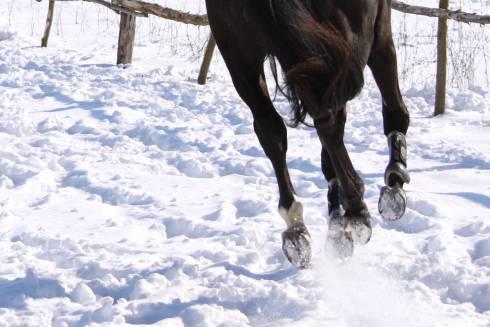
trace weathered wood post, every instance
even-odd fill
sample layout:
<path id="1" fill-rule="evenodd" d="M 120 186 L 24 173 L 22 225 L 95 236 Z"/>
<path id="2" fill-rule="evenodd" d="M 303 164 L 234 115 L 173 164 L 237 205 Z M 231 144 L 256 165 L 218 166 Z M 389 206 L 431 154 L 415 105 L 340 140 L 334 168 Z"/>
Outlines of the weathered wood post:
<path id="1" fill-rule="evenodd" d="M 47 47 L 48 42 L 54 14 L 55 0 L 49 0 L 48 11 L 46 22 L 46 24 L 44 34 L 41 41 L 41 47 Z"/>
<path id="2" fill-rule="evenodd" d="M 437 39 L 438 37 L 437 54 L 437 64 L 436 87 L 436 93 L 435 110 L 434 115 L 439 115 L 445 113 L 446 99 L 447 68 L 447 47 L 448 27 L 447 18 L 442 17 L 438 19 L 438 32 Z M 446 10 L 448 9 L 449 0 L 440 0 L 439 7 Z"/>
<path id="3" fill-rule="evenodd" d="M 120 26 L 118 47 L 117 56 L 117 64 L 130 64 L 132 61 L 134 43 L 136 26 L 136 15 L 128 13 L 122 12 L 120 14 Z"/>
<path id="4" fill-rule="evenodd" d="M 210 36 L 205 53 L 201 67 L 198 79 L 198 84 L 202 85 L 206 84 L 206 82 L 209 70 L 215 47 L 216 47 L 216 41 L 212 33 L 211 32 Z"/>

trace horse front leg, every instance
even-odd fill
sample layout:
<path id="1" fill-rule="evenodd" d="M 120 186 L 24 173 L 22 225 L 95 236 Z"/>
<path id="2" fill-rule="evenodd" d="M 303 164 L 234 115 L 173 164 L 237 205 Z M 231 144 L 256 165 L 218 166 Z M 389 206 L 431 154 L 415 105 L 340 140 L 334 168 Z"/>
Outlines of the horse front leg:
<path id="1" fill-rule="evenodd" d="M 384 39 L 380 39 L 377 46 L 373 51 L 370 57 L 368 64 L 371 70 L 381 92 L 383 100 L 383 112 L 384 132 L 388 140 L 388 144 L 390 153 L 389 163 L 385 171 L 385 185 L 381 191 L 378 207 L 380 213 L 383 218 L 389 220 L 395 220 L 399 219 L 404 215 L 406 208 L 406 194 L 403 188 L 404 184 L 410 182 L 410 177 L 407 168 L 407 145 L 405 136 L 409 125 L 409 114 L 403 101 L 399 87 L 396 54 L 390 33 Z"/>
<path id="2" fill-rule="evenodd" d="M 335 173 L 335 182 L 340 190 L 340 199 L 345 213 L 342 215 L 331 215 L 329 225 L 328 241 L 333 245 L 338 255 L 342 257 L 349 256 L 352 254 L 354 242 L 365 244 L 370 240 L 372 233 L 371 220 L 369 212 L 363 198 L 364 192 L 364 185 L 362 180 L 355 171 L 346 149 L 343 141 L 346 116 L 345 106 L 333 116 L 323 119 L 319 119 L 315 120 L 315 127 L 323 147 L 328 153 L 329 161 L 325 162 L 331 166 L 331 170 Z"/>
<path id="3" fill-rule="evenodd" d="M 328 191 L 327 195 L 328 203 L 329 225 L 327 237 L 327 247 L 333 247 L 333 251 L 335 255 L 341 258 L 347 258 L 353 255 L 354 247 L 353 237 L 351 232 L 347 230 L 347 223 L 343 216 L 343 210 L 341 204 L 341 187 L 333 166 L 328 150 L 325 144 L 323 144 L 321 156 L 322 170 L 325 178 L 328 183 Z"/>
<path id="4" fill-rule="evenodd" d="M 322 144 L 321 161 L 321 165 L 323 174 L 325 178 L 328 183 L 328 192 L 327 196 L 328 202 L 328 211 L 330 219 L 336 218 L 342 216 L 342 211 L 340 197 L 340 186 L 326 146 Z"/>

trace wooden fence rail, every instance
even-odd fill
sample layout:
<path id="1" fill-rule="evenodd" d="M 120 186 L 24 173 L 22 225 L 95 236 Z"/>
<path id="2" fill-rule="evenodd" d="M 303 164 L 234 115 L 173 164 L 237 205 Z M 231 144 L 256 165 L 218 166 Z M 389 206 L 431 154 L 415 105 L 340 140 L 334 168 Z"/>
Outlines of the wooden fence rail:
<path id="1" fill-rule="evenodd" d="M 119 13 L 124 12 L 146 17 L 151 14 L 160 17 L 188 24 L 203 26 L 208 25 L 207 15 L 197 15 L 183 12 L 158 5 L 154 3 L 138 0 L 55 0 L 58 1 L 81 1 L 99 4 L 111 9 Z M 404 13 L 439 18 L 444 18 L 465 23 L 490 24 L 490 15 L 479 15 L 475 13 L 469 13 L 458 10 L 452 10 L 437 8 L 433 8 L 421 6 L 410 5 L 400 1 L 392 0 L 392 7 L 393 9 Z M 40 2 L 43 0 L 35 0 Z"/>
<path id="2" fill-rule="evenodd" d="M 127 54 L 132 54 L 132 43 L 134 39 L 134 24 L 127 24 L 127 19 L 136 20 L 136 16 L 145 17 L 152 15 L 166 19 L 188 24 L 199 26 L 204 26 L 208 25 L 208 20 L 207 15 L 197 15 L 183 12 L 162 6 L 158 4 L 139 0 L 55 0 L 58 1 L 84 1 L 99 4 L 111 9 L 121 15 L 121 20 L 118 55 L 117 63 L 131 63 L 131 55 L 125 56 Z M 432 8 L 421 6 L 410 5 L 400 1 L 392 0 L 392 9 L 396 10 L 403 13 L 439 18 L 438 48 L 437 89 L 436 99 L 438 99 L 436 114 L 443 110 L 445 96 L 445 92 L 447 56 L 447 28 L 445 33 L 442 25 L 447 24 L 447 20 L 453 20 L 465 23 L 490 24 L 490 15 L 480 15 L 473 13 L 469 13 L 458 10 L 448 10 L 446 6 L 441 5 L 440 8 Z M 204 84 L 206 79 L 212 55 L 216 45 L 213 37 L 211 36 L 207 48 L 199 76 L 199 83 Z M 49 30 L 48 26 L 51 22 L 54 5 L 54 0 L 50 0 L 50 8 L 48 15 L 46 31 L 43 40 L 43 45 L 46 46 L 49 35 Z M 443 5 L 447 0 L 440 0 Z M 126 32 L 126 37 L 120 36 Z M 126 26 L 131 30 L 125 31 Z M 40 2 L 43 0 L 35 0 Z"/>
<path id="3" fill-rule="evenodd" d="M 392 9 L 405 13 L 410 14 L 439 18 L 443 18 L 460 22 L 467 23 L 476 23 L 484 25 L 486 24 L 490 24 L 490 15 L 480 15 L 473 13 L 469 13 L 458 10 L 455 11 L 442 8 L 432 8 L 421 6 L 410 5 L 399 1 L 392 1 Z"/>
<path id="4" fill-rule="evenodd" d="M 200 26 L 204 26 L 208 25 L 207 15 L 198 15 L 187 13 L 172 9 L 153 3 L 137 0 L 112 0 L 112 4 L 116 4 L 116 5 L 129 10 L 136 12 L 154 15 L 162 18 L 188 24 Z"/>

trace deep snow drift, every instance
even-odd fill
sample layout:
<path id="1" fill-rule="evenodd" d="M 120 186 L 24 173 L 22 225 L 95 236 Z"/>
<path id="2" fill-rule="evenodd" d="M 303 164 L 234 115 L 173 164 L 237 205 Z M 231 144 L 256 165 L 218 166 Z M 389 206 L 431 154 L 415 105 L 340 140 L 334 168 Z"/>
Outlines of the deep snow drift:
<path id="1" fill-rule="evenodd" d="M 345 139 L 355 165 L 366 183 L 366 199 L 374 219 L 373 239 L 366 247 L 359 247 L 351 260 L 342 264 L 326 256 L 323 249 L 326 233 L 326 185 L 320 170 L 320 146 L 315 132 L 309 128 L 289 129 L 289 166 L 298 194 L 304 201 L 306 222 L 312 233 L 314 244 L 314 267 L 303 272 L 291 267 L 282 254 L 280 236 L 285 226 L 276 209 L 278 197 L 274 174 L 253 133 L 251 114 L 236 95 L 220 58 L 214 61 L 208 86 L 196 85 L 200 51 L 208 32 L 175 24 L 141 20 L 134 65 L 124 70 L 114 66 L 118 17 L 94 4 L 58 3 L 58 22 L 47 50 L 37 46 L 47 3 L 19 0 L 1 2 L 0 8 L 0 326 L 62 326 L 154 324 L 164 326 L 490 326 L 490 94 L 483 86 L 449 90 L 447 115 L 432 119 L 433 87 L 401 84 L 413 121 L 408 135 L 411 184 L 407 186 L 408 206 L 404 219 L 394 223 L 381 222 L 376 207 L 388 154 L 382 130 L 379 93 L 370 78 L 362 94 L 350 104 Z M 172 6 L 187 4 L 191 10 L 204 10 L 195 3 L 173 1 Z M 286 117 L 289 105 L 279 98 L 276 105 Z"/>

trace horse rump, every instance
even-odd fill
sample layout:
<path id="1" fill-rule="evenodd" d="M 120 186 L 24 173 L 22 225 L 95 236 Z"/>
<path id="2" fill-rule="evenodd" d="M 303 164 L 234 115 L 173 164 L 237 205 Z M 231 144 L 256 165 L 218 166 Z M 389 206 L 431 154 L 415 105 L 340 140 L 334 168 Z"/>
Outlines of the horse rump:
<path id="1" fill-rule="evenodd" d="M 335 15 L 321 12 L 325 9 L 325 0 L 268 0 L 269 41 L 273 44 L 270 49 L 271 55 L 278 60 L 285 74 L 286 90 L 280 89 L 292 104 L 293 118 L 292 125 L 296 126 L 304 122 L 308 114 L 316 119 L 327 117 L 332 112 L 356 96 L 360 91 L 364 82 L 362 68 L 348 40 L 347 31 L 343 31 L 340 24 L 335 24 Z M 276 70 L 272 68 L 276 81 L 277 77 Z"/>

